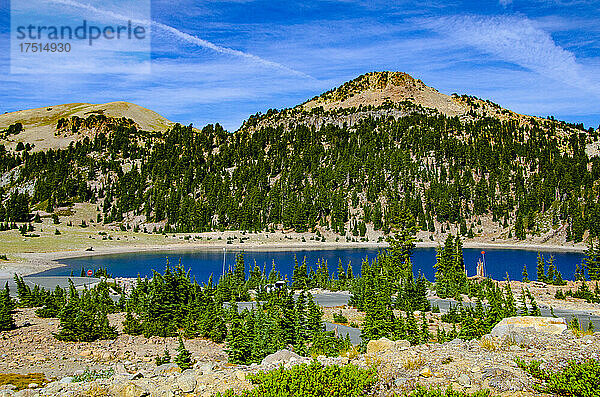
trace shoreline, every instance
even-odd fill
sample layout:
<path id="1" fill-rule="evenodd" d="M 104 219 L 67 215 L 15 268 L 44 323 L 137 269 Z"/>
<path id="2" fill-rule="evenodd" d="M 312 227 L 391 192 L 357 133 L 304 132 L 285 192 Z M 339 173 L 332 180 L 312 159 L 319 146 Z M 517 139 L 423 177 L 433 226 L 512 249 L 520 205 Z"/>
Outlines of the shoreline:
<path id="1" fill-rule="evenodd" d="M 21 262 L 5 262 L 0 270 L 0 279 L 11 277 L 16 273 L 25 276 L 35 275 L 51 269 L 67 266 L 59 261 L 65 259 L 131 253 L 216 251 L 225 249 L 229 251 L 281 251 L 292 250 L 303 251 L 353 249 L 381 249 L 389 247 L 387 243 L 367 242 L 277 242 L 260 244 L 255 242 L 229 244 L 219 242 L 209 243 L 198 243 L 181 242 L 166 244 L 140 245 L 136 244 L 97 248 L 92 251 L 76 250 L 45 252 L 27 252 L 17 254 L 25 260 Z M 518 250 L 548 252 L 564 252 L 583 253 L 586 247 L 578 246 L 546 245 L 530 243 L 464 242 L 463 249 L 484 249 Z M 435 242 L 416 242 L 416 249 L 423 248 L 436 248 L 439 244 Z"/>

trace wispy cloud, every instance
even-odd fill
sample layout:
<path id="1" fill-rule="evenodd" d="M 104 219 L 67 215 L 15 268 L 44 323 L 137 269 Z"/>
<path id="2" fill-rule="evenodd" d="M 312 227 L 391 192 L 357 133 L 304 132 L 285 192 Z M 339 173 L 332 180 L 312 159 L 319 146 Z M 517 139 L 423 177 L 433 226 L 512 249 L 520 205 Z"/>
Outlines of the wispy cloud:
<path id="1" fill-rule="evenodd" d="M 452 16 L 426 20 L 426 26 L 455 41 L 457 45 L 470 46 L 494 56 L 503 61 L 512 63 L 535 72 L 543 76 L 568 84 L 600 96 L 600 86 L 598 82 L 591 80 L 577 60 L 573 53 L 556 44 L 550 34 L 540 28 L 530 19 L 519 16 Z"/>
<path id="2" fill-rule="evenodd" d="M 175 36 L 180 39 L 188 42 L 214 51 L 218 53 L 229 55 L 242 58 L 262 65 L 268 67 L 278 69 L 304 78 L 313 79 L 313 77 L 307 74 L 288 67 L 282 64 L 268 60 L 252 54 L 222 46 L 213 43 L 182 31 L 173 27 L 156 21 L 142 20 L 134 20 L 127 16 L 110 11 L 101 9 L 91 5 L 71 0 L 49 0 L 49 2 L 77 8 L 108 16 L 116 19 L 125 21 L 130 20 L 135 23 L 151 26 L 167 32 Z"/>

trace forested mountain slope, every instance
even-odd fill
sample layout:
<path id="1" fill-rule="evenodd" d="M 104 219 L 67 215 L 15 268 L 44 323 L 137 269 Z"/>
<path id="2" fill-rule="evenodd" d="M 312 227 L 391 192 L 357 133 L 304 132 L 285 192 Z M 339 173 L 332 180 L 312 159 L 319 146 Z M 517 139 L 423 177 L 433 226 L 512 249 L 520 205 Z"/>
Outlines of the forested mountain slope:
<path id="1" fill-rule="evenodd" d="M 503 239 L 543 238 L 562 243 L 600 235 L 600 157 L 589 157 L 585 149 L 598 144 L 598 131 L 554 120 L 519 115 L 489 102 L 466 96 L 446 96 L 403 73 L 370 73 L 294 108 L 251 116 L 236 133 L 227 133 L 217 123 L 198 130 L 176 124 L 165 132 L 146 132 L 132 119 L 103 118 L 101 129 L 64 149 L 35 152 L 0 149 L 1 195 L 0 221 L 24 221 L 31 206 L 50 212 L 76 201 L 89 201 L 99 205 L 99 222 L 138 229 L 195 232 L 223 229 L 266 230 L 282 228 L 300 231 L 331 229 L 343 239 L 360 238 L 370 231 L 391 232 L 409 211 L 425 235 L 456 230 L 470 239 L 483 235 L 492 224 Z M 94 115 L 82 120 L 63 118 L 55 128 L 95 122 Z"/>

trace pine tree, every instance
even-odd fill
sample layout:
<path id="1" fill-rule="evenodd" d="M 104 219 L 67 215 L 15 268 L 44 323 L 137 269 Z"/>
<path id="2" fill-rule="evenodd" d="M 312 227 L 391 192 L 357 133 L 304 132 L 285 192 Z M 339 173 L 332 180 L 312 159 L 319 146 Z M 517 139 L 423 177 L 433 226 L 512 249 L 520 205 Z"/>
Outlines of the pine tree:
<path id="1" fill-rule="evenodd" d="M 165 348 L 163 357 L 159 356 L 156 357 L 155 360 L 156 365 L 158 366 L 172 362 L 171 361 L 171 356 L 166 346 Z"/>
<path id="2" fill-rule="evenodd" d="M 585 252 L 585 256 L 584 261 L 586 270 L 587 268 L 589 279 L 592 280 L 600 280 L 600 243 L 597 243 L 594 247 L 594 241 L 590 238 L 587 249 Z"/>
<path id="3" fill-rule="evenodd" d="M 548 266 L 546 280 L 549 284 L 554 284 L 555 282 L 556 270 L 554 264 L 554 257 L 552 254 L 547 262 Z"/>
<path id="4" fill-rule="evenodd" d="M 545 271 L 545 265 L 543 255 L 538 252 L 537 261 L 537 265 L 536 269 L 537 271 L 537 280 L 541 282 L 545 282 L 547 281 Z"/>
<path id="5" fill-rule="evenodd" d="M 0 294 L 0 331 L 10 330 L 15 328 L 15 324 L 14 320 L 12 316 L 13 304 L 10 296 L 8 284 L 7 282 L 4 289 Z"/>
<path id="6" fill-rule="evenodd" d="M 431 335 L 429 331 L 429 328 L 425 312 L 421 312 L 422 319 L 421 328 L 421 332 L 420 336 L 421 340 L 421 343 L 427 343 L 431 340 Z"/>
<path id="7" fill-rule="evenodd" d="M 533 296 L 529 290 L 528 288 L 527 291 L 527 298 L 531 307 L 529 313 L 532 316 L 541 316 L 541 313 L 539 308 Z"/>
<path id="8" fill-rule="evenodd" d="M 436 334 L 436 339 L 437 343 L 445 343 L 447 339 L 447 336 L 445 331 L 443 327 L 440 327 L 438 326 Z"/>
<path id="9" fill-rule="evenodd" d="M 531 282 L 530 281 L 528 277 L 527 267 L 525 263 L 522 274 L 522 282 L 527 283 Z"/>
<path id="10" fill-rule="evenodd" d="M 179 345 L 177 349 L 178 353 L 174 360 L 177 365 L 182 369 L 180 370 L 185 370 L 191 368 L 193 364 L 191 353 L 185 348 L 182 337 L 179 335 Z"/>
<path id="11" fill-rule="evenodd" d="M 227 336 L 227 350 L 229 362 L 236 364 L 248 364 L 251 358 L 251 351 L 252 349 L 251 342 L 245 332 L 243 319 L 235 313 L 231 321 L 231 326 Z"/>
<path id="12" fill-rule="evenodd" d="M 522 215 L 520 211 L 518 211 L 517 214 L 514 229 L 515 227 L 515 237 L 520 240 L 524 240 L 526 238 L 526 234 Z"/>
<path id="13" fill-rule="evenodd" d="M 137 317 L 133 316 L 131 312 L 127 311 L 125 319 L 123 323 L 123 332 L 130 335 L 141 335 L 143 332 L 143 327 L 141 323 Z"/>
<path id="14" fill-rule="evenodd" d="M 307 324 L 307 328 L 309 336 L 314 337 L 324 331 L 324 328 L 322 320 L 323 313 L 321 309 L 315 302 L 311 294 L 309 292 L 307 295 L 307 307 L 308 313 Z"/>

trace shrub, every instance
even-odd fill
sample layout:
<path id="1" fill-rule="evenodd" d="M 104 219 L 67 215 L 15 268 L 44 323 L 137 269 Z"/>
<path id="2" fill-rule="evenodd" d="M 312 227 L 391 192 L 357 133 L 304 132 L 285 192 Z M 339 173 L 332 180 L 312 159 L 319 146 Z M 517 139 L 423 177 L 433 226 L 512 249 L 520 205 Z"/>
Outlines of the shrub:
<path id="1" fill-rule="evenodd" d="M 167 348 L 165 346 L 164 355 L 163 357 L 159 356 L 156 357 L 155 360 L 156 365 L 158 366 L 172 362 L 171 361 L 171 357 L 169 352 Z"/>
<path id="2" fill-rule="evenodd" d="M 114 369 L 110 368 L 111 369 L 99 370 L 91 370 L 87 368 L 83 373 L 79 375 L 75 375 L 73 378 L 73 382 L 87 382 L 99 379 L 106 379 L 110 378 L 115 374 Z"/>
<path id="3" fill-rule="evenodd" d="M 348 323 L 348 319 L 344 316 L 343 315 L 340 310 L 340 312 L 338 313 L 333 312 L 333 322 L 336 323 L 342 324 L 346 324 Z"/>
<path id="4" fill-rule="evenodd" d="M 343 397 L 361 397 L 370 392 L 377 380 L 376 369 L 362 369 L 353 365 L 341 366 L 324 366 L 314 360 L 310 365 L 304 364 L 295 366 L 287 370 L 282 367 L 268 372 L 260 372 L 247 378 L 257 386 L 252 390 L 246 391 L 236 394 L 231 390 L 223 394 L 216 394 L 220 397 L 279 397 L 286 396 L 309 397 L 314 396 Z"/>
<path id="5" fill-rule="evenodd" d="M 539 361 L 533 361 L 528 364 L 521 360 L 517 360 L 517 365 L 537 379 L 541 382 L 533 386 L 537 391 L 551 394 L 567 396 L 594 397 L 600 395 L 600 362 L 596 360 L 590 360 L 579 363 L 572 361 L 563 369 L 557 372 L 541 369 Z"/>

